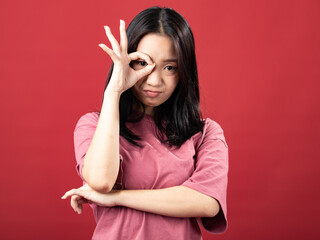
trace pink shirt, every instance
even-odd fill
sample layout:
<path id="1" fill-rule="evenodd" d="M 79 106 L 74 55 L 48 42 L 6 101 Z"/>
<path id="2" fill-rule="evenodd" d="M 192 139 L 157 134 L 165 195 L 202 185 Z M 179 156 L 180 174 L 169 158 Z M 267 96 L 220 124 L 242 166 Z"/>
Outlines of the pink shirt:
<path id="1" fill-rule="evenodd" d="M 143 148 L 136 147 L 120 136 L 120 157 L 121 161 L 119 173 L 115 188 L 122 189 L 158 189 L 181 185 L 188 187 L 215 198 L 221 206 L 219 214 L 212 218 L 182 218 L 168 217 L 119 206 L 110 208 L 102 207 L 92 204 L 94 216 L 97 224 L 92 239 L 113 239 L 117 240 L 126 239 L 157 239 L 194 240 L 202 239 L 198 223 L 211 233 L 220 233 L 225 231 L 227 226 L 226 213 L 226 197 L 228 166 L 228 147 L 225 140 L 222 129 L 217 123 L 210 119 L 206 118 L 203 133 L 199 132 L 186 141 L 179 149 L 169 148 L 158 140 L 155 134 L 156 126 L 151 116 L 147 115 L 138 123 L 127 123 L 128 128 L 143 138 Z M 93 112 L 84 115 L 80 118 L 74 131 L 75 154 L 77 163 L 77 171 L 81 178 L 84 157 L 90 144 L 98 122 L 99 113 Z"/>

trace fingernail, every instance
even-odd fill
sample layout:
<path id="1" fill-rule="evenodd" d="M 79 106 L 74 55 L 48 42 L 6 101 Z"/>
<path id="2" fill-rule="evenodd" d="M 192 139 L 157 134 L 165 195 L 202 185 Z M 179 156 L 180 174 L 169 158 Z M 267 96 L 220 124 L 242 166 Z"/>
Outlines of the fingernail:
<path id="1" fill-rule="evenodd" d="M 102 48 L 102 44 L 98 44 L 98 46 Z"/>

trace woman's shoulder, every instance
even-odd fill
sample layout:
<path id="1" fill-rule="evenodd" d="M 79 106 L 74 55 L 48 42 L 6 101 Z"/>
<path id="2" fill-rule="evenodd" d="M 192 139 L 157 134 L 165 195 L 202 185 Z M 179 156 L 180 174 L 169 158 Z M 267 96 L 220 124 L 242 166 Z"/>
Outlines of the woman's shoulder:
<path id="1" fill-rule="evenodd" d="M 89 112 L 84 114 L 79 118 L 79 119 L 76 125 L 76 129 L 80 127 L 87 126 L 96 126 L 98 122 L 100 113 L 98 112 Z"/>
<path id="2" fill-rule="evenodd" d="M 83 120 L 81 121 L 88 120 L 98 120 L 99 118 L 100 113 L 98 112 L 89 112 L 84 114 L 80 117 L 79 121 L 80 120 Z"/>
<path id="3" fill-rule="evenodd" d="M 205 118 L 204 120 L 203 118 L 204 125 L 202 131 L 199 132 L 193 136 L 193 139 L 195 143 L 195 146 L 199 146 L 204 142 L 210 140 L 215 140 L 219 139 L 219 140 L 223 141 L 227 148 L 226 140 L 225 139 L 224 132 L 220 124 L 210 118 Z"/>
<path id="4" fill-rule="evenodd" d="M 204 130 L 209 131 L 215 131 L 220 130 L 218 131 L 222 130 L 222 127 L 215 121 L 210 118 L 205 118 L 207 119 L 203 119 L 204 123 L 205 123 L 204 126 Z"/>

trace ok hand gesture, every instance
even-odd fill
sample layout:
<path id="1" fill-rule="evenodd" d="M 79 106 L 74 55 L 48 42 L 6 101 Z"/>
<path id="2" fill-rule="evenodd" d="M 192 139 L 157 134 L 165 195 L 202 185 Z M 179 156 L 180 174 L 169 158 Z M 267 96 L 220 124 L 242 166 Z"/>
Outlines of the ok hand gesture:
<path id="1" fill-rule="evenodd" d="M 125 29 L 125 22 L 122 20 L 120 20 L 120 45 L 117 41 L 111 32 L 110 28 L 106 25 L 105 28 L 106 34 L 112 46 L 112 49 L 108 48 L 105 44 L 98 44 L 111 58 L 114 64 L 113 72 L 106 91 L 118 92 L 120 94 L 133 86 L 137 81 L 151 73 L 151 72 L 155 65 L 152 61 L 149 56 L 141 52 L 134 52 L 129 54 L 127 53 L 128 43 L 127 37 Z M 144 68 L 139 70 L 135 70 L 129 66 L 131 61 L 136 61 L 134 60 L 141 59 L 145 61 L 148 65 Z"/>

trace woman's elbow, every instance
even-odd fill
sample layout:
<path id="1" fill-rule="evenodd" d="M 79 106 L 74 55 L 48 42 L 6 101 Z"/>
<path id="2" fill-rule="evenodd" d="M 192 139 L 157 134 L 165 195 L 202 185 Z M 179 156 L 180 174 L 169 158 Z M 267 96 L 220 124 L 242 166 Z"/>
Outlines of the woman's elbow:
<path id="1" fill-rule="evenodd" d="M 208 218 L 214 217 L 218 214 L 220 210 L 220 206 L 217 200 L 213 198 L 211 198 L 206 205 L 206 207 L 204 209 L 204 217 L 210 217 Z"/>
<path id="2" fill-rule="evenodd" d="M 113 188 L 113 185 L 108 183 L 94 182 L 89 182 L 89 183 L 87 182 L 88 185 L 94 190 L 100 193 L 106 193 L 110 192 Z"/>
<path id="3" fill-rule="evenodd" d="M 115 182 L 105 177 L 100 177 L 96 175 L 93 175 L 85 174 L 85 172 L 83 172 L 83 177 L 86 183 L 94 190 L 101 193 L 107 193 L 111 191 L 112 190 L 115 183 Z"/>

